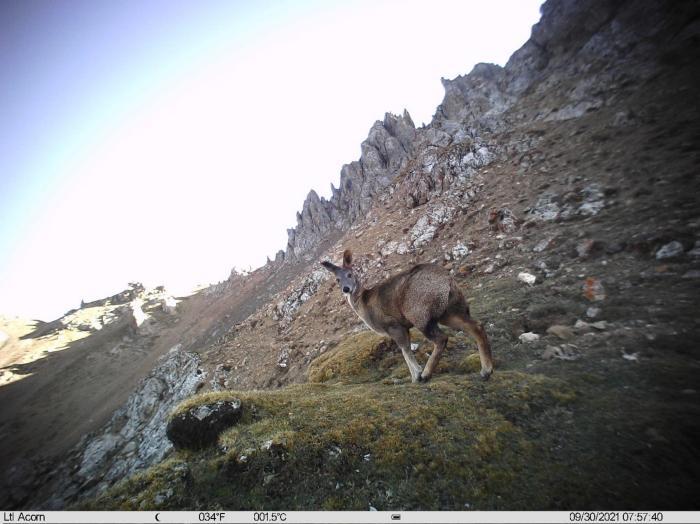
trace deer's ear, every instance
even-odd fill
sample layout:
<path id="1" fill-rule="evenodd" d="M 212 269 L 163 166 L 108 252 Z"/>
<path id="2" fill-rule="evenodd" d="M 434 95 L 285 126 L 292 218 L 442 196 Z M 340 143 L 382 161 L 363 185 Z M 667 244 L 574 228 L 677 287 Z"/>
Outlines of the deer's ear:
<path id="1" fill-rule="evenodd" d="M 350 249 L 346 249 L 343 254 L 343 266 L 346 267 L 350 267 L 352 264 L 352 253 Z"/>
<path id="2" fill-rule="evenodd" d="M 339 269 L 339 268 L 330 262 L 328 261 L 325 261 L 321 262 L 321 264 L 324 268 L 331 272 L 334 272 Z"/>

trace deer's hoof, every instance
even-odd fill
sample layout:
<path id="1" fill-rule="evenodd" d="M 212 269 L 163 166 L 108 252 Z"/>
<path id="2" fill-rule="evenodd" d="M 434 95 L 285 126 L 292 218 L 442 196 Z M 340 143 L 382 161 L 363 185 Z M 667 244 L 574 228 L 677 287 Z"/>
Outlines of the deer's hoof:
<path id="1" fill-rule="evenodd" d="M 480 373 L 482 380 L 485 381 L 489 380 L 489 379 L 493 372 L 493 369 L 485 370 L 487 369 L 482 369 Z"/>

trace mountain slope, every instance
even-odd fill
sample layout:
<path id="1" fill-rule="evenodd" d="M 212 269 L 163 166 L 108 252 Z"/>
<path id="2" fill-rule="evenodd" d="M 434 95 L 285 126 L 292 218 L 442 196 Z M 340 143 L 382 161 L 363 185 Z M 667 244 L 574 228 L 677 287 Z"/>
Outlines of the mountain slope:
<path id="1" fill-rule="evenodd" d="M 387 117 L 373 126 L 359 161 L 342 168 L 340 185 L 329 202 L 309 194 L 284 254 L 236 284 L 249 286 L 236 317 L 196 348 L 203 376 L 201 394 L 185 402 L 174 416 L 215 411 L 216 403 L 241 399 L 240 421 L 214 437 L 209 446 L 175 450 L 166 461 L 110 489 L 86 490 L 103 479 L 73 477 L 74 490 L 60 504 L 101 492 L 86 508 L 152 508 L 391 509 L 697 508 L 699 404 L 696 382 L 700 333 L 695 311 L 700 282 L 699 115 L 697 96 L 700 13 L 694 2 L 549 1 L 529 40 L 503 67 L 479 63 L 470 74 L 445 81 L 445 97 L 430 125 L 416 130 L 408 114 Z M 479 383 L 473 364 L 474 343 L 456 332 L 436 376 L 426 385 L 411 385 L 396 348 L 367 334 L 317 261 L 328 258 L 337 262 L 344 248 L 353 248 L 366 286 L 419 262 L 436 262 L 452 273 L 468 298 L 473 316 L 485 323 L 496 359 L 496 372 L 489 383 Z M 418 361 L 424 362 L 431 347 L 416 333 Z M 120 451 L 108 458 L 116 463 L 124 457 Z M 87 460 L 84 444 L 76 461 Z"/>
<path id="2" fill-rule="evenodd" d="M 698 213 L 698 10 L 692 3 L 549 1 L 529 41 L 515 53 L 505 68 L 480 63 L 469 75 L 445 82 L 446 95 L 430 126 L 419 129 L 397 159 L 377 148 L 368 151 L 375 163 L 360 161 L 357 173 L 372 173 L 365 165 L 380 166 L 389 182 L 379 191 L 370 183 L 373 204 L 346 229 L 331 219 L 335 204 L 310 195 L 293 239 L 343 235 L 330 248 L 314 252 L 311 243 L 294 244 L 312 263 L 275 301 L 257 311 L 202 354 L 204 367 L 216 372 L 211 388 L 223 392 L 197 396 L 180 407 L 180 412 L 240 398 L 244 416 L 205 450 L 176 452 L 169 461 L 105 493 L 94 507 L 225 508 L 406 509 L 698 508 L 694 494 L 700 474 L 697 443 L 699 405 L 696 386 L 698 327 L 694 306 L 698 292 L 700 220 Z M 366 340 L 363 327 L 313 257 L 337 260 L 345 247 L 354 249 L 367 285 L 416 263 L 430 261 L 444 265 L 467 291 L 473 315 L 486 323 L 496 359 L 496 371 L 490 383 L 480 384 L 472 363 L 474 344 L 456 333 L 439 372 L 427 386 L 407 384 L 407 369 L 391 345 Z M 309 381 L 332 381 L 328 386 L 299 385 L 269 392 L 234 391 Z M 418 359 L 424 362 L 430 346 L 419 338 Z M 520 280 L 521 272 L 535 278 L 533 286 Z M 407 114 L 374 125 L 379 129 Z"/>

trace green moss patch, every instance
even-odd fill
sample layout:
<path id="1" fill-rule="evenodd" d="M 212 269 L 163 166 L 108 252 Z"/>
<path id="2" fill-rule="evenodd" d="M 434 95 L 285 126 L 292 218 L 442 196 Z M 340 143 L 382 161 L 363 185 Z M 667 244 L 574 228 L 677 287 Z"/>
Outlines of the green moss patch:
<path id="1" fill-rule="evenodd" d="M 179 410 L 240 397 L 244 408 L 241 420 L 220 435 L 216 446 L 206 450 L 178 452 L 173 459 L 116 487 L 87 507 L 134 509 L 145 507 L 253 509 L 368 509 L 370 505 L 378 509 L 430 509 L 499 508 L 506 499 L 520 507 L 541 507 L 545 499 L 531 493 L 526 501 L 520 494 L 531 464 L 540 460 L 541 450 L 523 422 L 535 414 L 569 404 L 575 396 L 562 382 L 544 377 L 515 372 L 498 373 L 487 384 L 470 375 L 442 375 L 426 385 L 369 383 L 357 384 L 304 384 L 273 391 L 208 393 L 187 400 Z M 189 465 L 187 483 L 171 471 L 185 462 Z M 171 497 L 163 499 L 162 494 L 171 483 Z M 158 503 L 152 498 L 161 493 Z"/>
<path id="2" fill-rule="evenodd" d="M 400 351 L 394 342 L 371 331 L 364 331 L 344 339 L 338 346 L 316 358 L 309 366 L 309 381 L 317 383 L 335 380 L 343 380 L 355 382 L 363 382 L 376 380 L 388 376 L 391 368 L 404 361 Z"/>

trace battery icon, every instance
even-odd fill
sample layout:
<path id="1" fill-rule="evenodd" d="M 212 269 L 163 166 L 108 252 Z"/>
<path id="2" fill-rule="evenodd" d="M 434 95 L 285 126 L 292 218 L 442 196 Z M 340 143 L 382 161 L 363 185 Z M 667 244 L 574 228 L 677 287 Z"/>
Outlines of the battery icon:
<path id="1" fill-rule="evenodd" d="M 391 520 L 396 521 L 402 520 L 401 519 L 401 515 L 399 514 L 392 514 L 391 516 Z"/>

